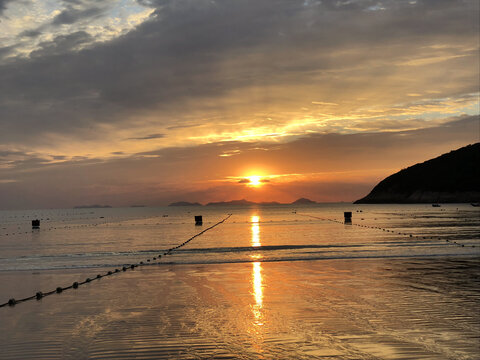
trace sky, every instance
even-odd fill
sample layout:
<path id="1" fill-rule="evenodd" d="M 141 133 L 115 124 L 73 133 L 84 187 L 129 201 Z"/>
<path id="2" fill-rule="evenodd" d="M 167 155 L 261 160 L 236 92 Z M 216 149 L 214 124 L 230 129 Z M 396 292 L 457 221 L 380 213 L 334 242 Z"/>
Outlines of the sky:
<path id="1" fill-rule="evenodd" d="M 162 206 L 178 200 L 205 202 L 238 200 L 290 202 L 302 196 L 321 202 L 353 201 L 366 195 L 382 178 L 407 167 L 480 140 L 479 105 L 480 70 L 479 0 L 137 0 L 0 0 L 0 209 L 62 208 L 90 204 Z"/>

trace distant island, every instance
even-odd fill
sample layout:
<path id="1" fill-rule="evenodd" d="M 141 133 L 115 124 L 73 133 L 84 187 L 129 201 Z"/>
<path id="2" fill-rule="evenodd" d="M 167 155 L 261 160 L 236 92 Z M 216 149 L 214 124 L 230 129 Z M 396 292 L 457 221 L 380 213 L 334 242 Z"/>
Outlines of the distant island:
<path id="1" fill-rule="evenodd" d="M 295 205 L 303 205 L 316 204 L 317 202 L 311 200 L 306 198 L 300 198 L 290 204 Z"/>
<path id="2" fill-rule="evenodd" d="M 110 208 L 113 206 L 107 205 L 100 205 L 94 204 L 96 205 L 86 205 L 74 206 L 74 209 L 81 209 L 98 208 Z"/>
<path id="3" fill-rule="evenodd" d="M 254 202 L 243 199 L 239 200 L 235 200 L 220 202 L 211 202 L 206 204 L 205 206 L 239 206 L 262 205 L 266 206 L 285 205 L 304 205 L 317 204 L 317 202 L 305 198 L 301 198 L 291 203 L 281 203 L 273 201 L 271 202 Z M 201 206 L 203 205 L 197 202 L 193 203 L 184 201 L 176 202 L 167 205 L 170 206 Z"/>
<path id="4" fill-rule="evenodd" d="M 257 205 L 257 203 L 245 200 L 246 199 L 243 199 L 239 200 L 235 200 L 223 202 L 211 202 L 206 204 L 206 206 L 242 206 L 253 205 Z"/>
<path id="5" fill-rule="evenodd" d="M 381 203 L 476 203 L 480 201 L 480 143 L 475 143 L 450 152 L 433 159 L 412 166 L 402 170 L 384 179 L 365 197 L 354 202 L 356 204 Z"/>
<path id="6" fill-rule="evenodd" d="M 196 202 L 195 203 L 183 201 L 178 201 L 180 202 L 175 202 L 168 205 L 169 206 L 203 206 L 200 203 Z"/>

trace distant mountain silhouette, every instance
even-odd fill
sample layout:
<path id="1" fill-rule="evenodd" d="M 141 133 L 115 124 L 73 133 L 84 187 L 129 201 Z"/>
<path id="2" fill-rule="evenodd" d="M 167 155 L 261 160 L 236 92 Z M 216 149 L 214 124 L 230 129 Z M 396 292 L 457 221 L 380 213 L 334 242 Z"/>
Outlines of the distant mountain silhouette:
<path id="1" fill-rule="evenodd" d="M 211 202 L 206 204 L 206 206 L 236 206 L 241 205 L 239 206 L 249 205 L 253 205 L 257 204 L 257 203 L 245 200 L 246 199 L 242 199 L 240 200 L 235 200 L 223 202 Z"/>
<path id="2" fill-rule="evenodd" d="M 183 201 L 178 201 L 180 202 L 175 202 L 168 205 L 169 206 L 203 206 L 200 203 L 196 202 L 195 203 Z"/>
<path id="3" fill-rule="evenodd" d="M 250 201 L 243 199 L 240 200 L 236 200 L 220 202 L 211 202 L 206 204 L 206 206 L 238 206 L 261 205 L 268 205 L 272 206 L 279 205 L 290 205 L 273 201 L 271 202 L 261 202 L 259 203 Z M 305 198 L 301 198 L 297 200 L 289 204 L 295 205 L 316 204 L 316 202 Z"/>
<path id="4" fill-rule="evenodd" d="M 98 208 L 110 208 L 113 206 L 107 205 L 100 205 L 97 204 L 93 205 L 86 205 L 74 206 L 74 209 L 81 209 Z"/>
<path id="5" fill-rule="evenodd" d="M 447 203 L 480 202 L 480 143 L 475 143 L 450 152 L 433 159 L 412 166 L 402 170 L 384 179 L 365 197 L 356 201 L 357 204 L 374 203 Z"/>
<path id="6" fill-rule="evenodd" d="M 317 202 L 311 200 L 306 198 L 300 198 L 290 204 L 295 205 L 301 205 L 316 204 Z"/>

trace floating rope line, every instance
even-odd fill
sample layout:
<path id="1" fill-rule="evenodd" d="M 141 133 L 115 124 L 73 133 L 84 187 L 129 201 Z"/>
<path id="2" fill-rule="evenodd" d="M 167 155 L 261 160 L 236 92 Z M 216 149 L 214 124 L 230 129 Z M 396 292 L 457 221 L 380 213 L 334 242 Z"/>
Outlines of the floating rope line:
<path id="1" fill-rule="evenodd" d="M 349 225 L 366 228 L 373 229 L 381 230 L 386 232 L 395 233 L 395 234 L 408 236 L 411 238 L 421 239 L 444 240 L 440 237 L 430 236 L 425 236 L 415 235 L 407 233 L 395 231 L 393 230 L 380 227 L 366 225 L 356 224 L 350 223 Z M 308 217 L 325 221 L 336 222 L 334 223 L 345 224 L 342 221 L 333 219 L 319 217 L 306 214 L 299 214 L 297 215 Z M 465 245 L 455 242 L 457 241 L 452 241 L 448 239 L 444 239 L 448 244 L 453 245 L 460 247 L 465 247 Z M 475 248 L 475 245 L 471 245 L 472 248 Z"/>
<path id="2" fill-rule="evenodd" d="M 66 287 L 58 287 L 54 290 L 43 292 L 39 291 L 34 295 L 21 299 L 10 298 L 7 302 L 0 304 L 0 308 L 8 305 L 11 306 L 34 299 L 39 300 L 46 296 L 56 293 L 61 293 L 66 290 L 72 289 L 77 289 L 81 285 L 88 283 L 94 280 L 98 280 L 104 277 L 134 269 L 134 267 L 158 264 L 160 262 L 152 263 L 151 260 L 158 260 L 163 256 L 160 254 L 152 258 L 146 259 L 147 264 L 142 261 L 132 264 L 126 264 L 121 268 L 117 268 L 104 274 L 99 274 L 92 278 L 87 278 L 81 282 L 75 282 L 71 285 Z M 194 239 L 223 223 L 233 215 L 229 214 L 224 219 L 194 235 L 179 245 L 168 249 L 163 254 L 164 256 L 173 254 L 171 253 L 184 246 Z"/>
<path id="3" fill-rule="evenodd" d="M 11 236 L 24 234 L 33 233 L 40 230 L 43 231 L 47 231 L 67 229 L 76 229 L 86 227 L 91 227 L 100 225 L 119 224 L 119 226 L 122 226 L 122 221 L 109 221 L 102 216 L 97 216 L 93 217 L 80 218 L 60 219 L 57 220 L 48 218 L 40 218 L 43 224 L 48 224 L 40 229 L 33 229 L 25 231 L 21 229 L 18 223 L 14 224 L 9 224 L 7 225 L 12 226 L 12 230 L 8 233 L 0 234 L 0 236 Z M 73 224 L 61 226 L 62 225 L 53 226 L 49 224 L 52 224 L 70 221 L 87 220 L 94 220 L 102 219 L 102 221 L 94 223 L 86 224 Z M 123 219 L 127 221 L 145 219 L 149 218 L 162 217 L 162 218 L 166 216 L 162 215 L 157 215 L 155 216 L 146 216 L 138 217 L 130 219 Z M 31 225 L 21 224 L 23 228 L 27 227 L 27 228 Z M 39 216 L 31 216 L 30 219 L 37 218 Z M 140 224 L 129 224 L 133 226 L 140 225 Z M 13 227 L 17 227 L 17 230 L 13 230 Z M 160 223 L 156 223 L 156 225 L 160 225 Z M 142 224 L 144 225 L 152 225 L 150 224 Z M 51 227 L 44 227 L 48 225 Z"/>

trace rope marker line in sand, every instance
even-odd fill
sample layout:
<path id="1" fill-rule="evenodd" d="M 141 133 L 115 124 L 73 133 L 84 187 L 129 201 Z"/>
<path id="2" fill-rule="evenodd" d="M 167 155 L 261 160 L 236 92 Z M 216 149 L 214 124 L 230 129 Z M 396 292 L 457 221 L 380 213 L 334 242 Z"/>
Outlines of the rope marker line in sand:
<path id="1" fill-rule="evenodd" d="M 99 280 L 103 277 L 115 274 L 120 273 L 120 269 L 117 268 L 112 271 L 109 271 L 103 275 L 99 274 L 92 278 L 87 278 L 82 282 L 75 282 L 71 285 L 66 287 L 58 287 L 54 290 L 47 292 L 38 291 L 36 294 L 22 299 L 18 299 L 10 298 L 7 302 L 0 304 L 0 308 L 8 305 L 12 307 L 17 304 L 20 303 L 35 299 L 40 300 L 44 297 L 57 293 L 59 294 L 68 289 L 77 289 L 81 285 L 88 283 L 94 280 Z M 179 245 L 178 245 L 167 250 L 163 255 L 171 255 L 175 250 L 184 246 L 194 239 L 202 235 L 208 231 L 223 223 L 233 215 L 229 214 L 224 219 L 194 235 Z M 133 270 L 135 268 L 139 266 L 143 266 L 159 264 L 159 262 L 153 263 L 150 259 L 146 259 L 147 263 L 140 261 L 139 263 L 131 264 L 125 264 L 121 269 L 124 273 L 129 269 Z M 152 258 L 152 260 L 160 259 L 162 255 L 160 254 Z"/>
<path id="2" fill-rule="evenodd" d="M 399 235 L 409 236 L 410 238 L 423 239 L 442 240 L 442 238 L 433 236 L 423 236 L 410 234 L 406 233 L 396 232 L 392 230 L 380 227 L 350 223 L 349 225 L 366 228 L 373 229 L 381 230 L 387 232 L 395 233 Z M 308 217 L 325 221 L 336 222 L 334 223 L 344 224 L 344 222 L 335 219 L 323 218 L 311 215 L 305 214 L 299 214 L 297 215 Z M 452 241 L 448 239 L 444 239 L 448 244 L 453 245 L 460 247 L 465 247 L 465 244 L 460 244 L 455 241 Z M 475 248 L 475 245 L 471 245 L 472 248 Z"/>

